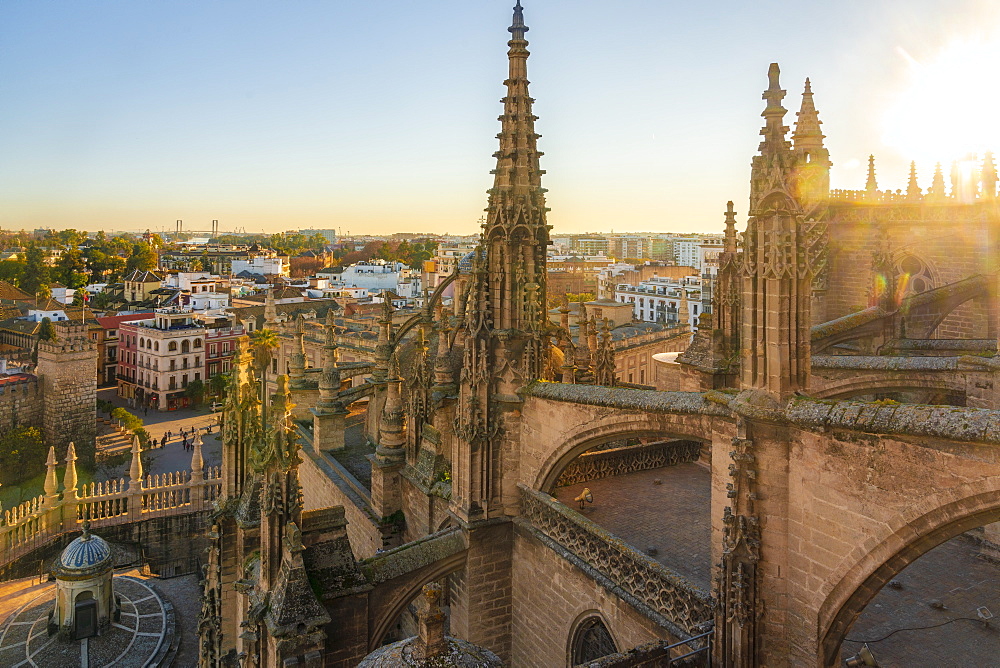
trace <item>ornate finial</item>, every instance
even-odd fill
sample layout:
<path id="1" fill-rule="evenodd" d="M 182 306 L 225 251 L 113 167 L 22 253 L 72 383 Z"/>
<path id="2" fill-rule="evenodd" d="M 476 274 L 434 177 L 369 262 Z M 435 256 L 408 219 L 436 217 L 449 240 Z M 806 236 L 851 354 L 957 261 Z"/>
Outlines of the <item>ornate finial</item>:
<path id="1" fill-rule="evenodd" d="M 514 12 L 512 25 L 507 30 L 512 33 L 514 39 L 523 39 L 523 33 L 528 31 L 530 29 L 524 25 L 523 10 L 519 0 L 517 0 L 516 4 L 513 9 Z M 520 31 L 520 35 L 516 34 Z"/>
<path id="2" fill-rule="evenodd" d="M 418 636 L 413 645 L 414 658 L 421 663 L 445 653 L 448 649 L 448 641 L 444 633 L 444 625 L 446 617 L 440 606 L 440 601 L 442 594 L 442 587 L 435 582 L 424 586 L 422 591 L 424 599 L 418 607 Z"/>
<path id="3" fill-rule="evenodd" d="M 796 113 L 797 118 L 795 131 L 793 135 L 796 150 L 812 150 L 822 147 L 823 136 L 820 129 L 821 123 L 813 99 L 813 95 L 809 78 L 806 78 L 800 111 Z"/>
<path id="4" fill-rule="evenodd" d="M 56 472 L 57 462 L 54 446 L 50 446 L 46 463 L 47 471 L 44 486 L 44 490 L 47 496 L 54 497 L 58 494 L 58 484 Z"/>
<path id="5" fill-rule="evenodd" d="M 907 190 L 907 199 L 914 200 L 919 200 L 921 197 L 921 191 L 918 184 L 917 177 L 917 173 L 915 161 L 911 161 L 909 178 Z"/>
<path id="6" fill-rule="evenodd" d="M 82 534 L 80 538 L 83 541 L 88 541 L 92 539 L 92 536 L 90 532 L 90 520 L 86 518 L 82 524 Z"/>
<path id="7" fill-rule="evenodd" d="M 935 171 L 933 176 L 932 185 L 928 193 L 931 199 L 937 200 L 939 201 L 944 199 L 946 195 L 942 167 L 940 162 L 938 162 L 935 167 Z"/>
<path id="8" fill-rule="evenodd" d="M 876 192 L 878 189 L 876 178 L 875 161 L 874 156 L 872 153 L 869 157 L 867 178 L 865 190 L 870 194 Z"/>
<path id="9" fill-rule="evenodd" d="M 727 201 L 727 209 L 725 213 L 725 226 L 724 251 L 728 253 L 733 253 L 737 251 L 736 228 L 736 214 L 733 201 Z"/>
<path id="10" fill-rule="evenodd" d="M 782 90 L 779 83 L 780 69 L 777 63 L 771 63 L 768 70 L 768 87 L 761 97 L 768 103 L 761 115 L 765 118 L 765 127 L 759 132 L 764 138 L 759 147 L 760 154 L 765 155 L 783 152 L 789 148 L 789 143 L 785 138 L 788 128 L 783 125 L 783 120 L 786 110 L 781 106 L 781 102 L 785 96 L 786 91 Z"/>

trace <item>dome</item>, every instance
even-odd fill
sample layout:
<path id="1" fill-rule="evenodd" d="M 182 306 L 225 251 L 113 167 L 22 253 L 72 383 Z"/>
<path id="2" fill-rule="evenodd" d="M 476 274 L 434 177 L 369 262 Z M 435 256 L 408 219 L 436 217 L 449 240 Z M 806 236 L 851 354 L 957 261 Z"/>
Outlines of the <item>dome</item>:
<path id="1" fill-rule="evenodd" d="M 57 575 L 83 575 L 94 574 L 112 569 L 113 564 L 111 547 L 104 539 L 89 532 L 89 528 L 85 525 L 83 534 L 71 542 L 64 550 L 54 565 L 54 571 Z"/>
<path id="2" fill-rule="evenodd" d="M 444 652 L 428 658 L 419 658 L 414 651 L 417 637 L 407 639 L 381 647 L 369 655 L 359 664 L 357 668 L 397 668 L 407 666 L 417 667 L 434 666 L 464 668 L 500 668 L 504 665 L 497 655 L 490 651 L 466 641 L 446 636 L 447 648 Z"/>
<path id="3" fill-rule="evenodd" d="M 423 598 L 417 601 L 417 612 L 419 635 L 381 647 L 369 655 L 359 664 L 357 668 L 395 668 L 408 666 L 416 668 L 503 668 L 503 663 L 495 653 L 464 640 L 460 640 L 444 634 L 445 615 L 440 606 L 442 587 L 436 583 L 430 583 L 422 588 Z"/>

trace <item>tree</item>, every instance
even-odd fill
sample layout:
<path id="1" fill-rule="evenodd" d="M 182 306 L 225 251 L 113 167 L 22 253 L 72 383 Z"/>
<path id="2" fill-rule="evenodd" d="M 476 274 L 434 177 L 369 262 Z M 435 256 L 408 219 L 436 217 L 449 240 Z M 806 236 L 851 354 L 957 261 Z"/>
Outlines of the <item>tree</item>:
<path id="1" fill-rule="evenodd" d="M 251 349 L 255 365 L 258 369 L 262 379 L 270 365 L 273 353 L 279 346 L 279 342 L 276 333 L 272 330 L 264 328 L 255 331 L 250 335 L 251 343 Z"/>
<path id="2" fill-rule="evenodd" d="M 141 240 L 133 245 L 131 254 L 126 261 L 126 272 L 129 273 L 136 270 L 143 271 L 150 271 L 157 268 L 158 260 L 156 252 L 151 245 Z"/>
<path id="3" fill-rule="evenodd" d="M 44 317 L 41 322 L 41 326 L 39 332 L 39 339 L 47 341 L 57 341 L 57 336 L 54 327 L 50 318 Z"/>
<path id="4" fill-rule="evenodd" d="M 229 382 L 229 373 L 219 373 L 212 377 L 209 381 L 208 385 L 210 393 L 221 401 L 224 401 L 225 391 Z"/>
<path id="5" fill-rule="evenodd" d="M 6 260 L 0 262 L 0 280 L 4 280 L 18 286 L 22 283 L 26 267 L 26 263 L 18 260 Z"/>
<path id="6" fill-rule="evenodd" d="M 45 252 L 34 243 L 30 243 L 27 247 L 25 254 L 25 263 L 26 265 L 23 278 L 20 288 L 30 294 L 36 294 L 40 286 L 50 283 L 49 270 L 45 263 Z"/>
<path id="7" fill-rule="evenodd" d="M 52 295 L 51 287 L 46 283 L 39 286 L 35 293 L 36 301 L 46 301 L 50 299 Z"/>
<path id="8" fill-rule="evenodd" d="M 205 384 L 200 380 L 195 380 L 188 383 L 188 384 L 184 391 L 184 396 L 190 399 L 194 405 L 200 404 L 205 394 Z"/>
<path id="9" fill-rule="evenodd" d="M 17 426 L 0 436 L 0 484 L 11 485 L 27 480 L 45 470 L 47 451 L 41 431 L 37 427 L 29 426 Z"/>

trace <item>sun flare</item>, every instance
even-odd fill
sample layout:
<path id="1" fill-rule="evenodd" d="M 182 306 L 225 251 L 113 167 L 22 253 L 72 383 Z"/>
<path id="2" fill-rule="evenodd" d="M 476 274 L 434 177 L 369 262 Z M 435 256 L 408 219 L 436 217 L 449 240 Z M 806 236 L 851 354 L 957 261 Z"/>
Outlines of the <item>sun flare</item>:
<path id="1" fill-rule="evenodd" d="M 900 47 L 899 52 L 908 61 L 907 84 L 887 108 L 883 120 L 883 141 L 905 157 L 921 164 L 969 159 L 986 152 L 1000 150 L 1000 126 L 997 122 L 997 110 L 1000 106 L 1000 89 L 992 81 L 992 72 L 1000 59 L 1000 34 L 990 38 L 957 39 L 950 42 L 935 55 L 921 62 L 913 58 Z"/>

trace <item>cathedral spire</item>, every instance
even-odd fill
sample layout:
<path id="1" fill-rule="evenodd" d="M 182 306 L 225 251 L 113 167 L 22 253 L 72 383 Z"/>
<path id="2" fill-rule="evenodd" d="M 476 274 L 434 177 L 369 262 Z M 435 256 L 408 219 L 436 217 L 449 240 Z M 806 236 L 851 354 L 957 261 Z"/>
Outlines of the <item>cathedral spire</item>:
<path id="1" fill-rule="evenodd" d="M 868 162 L 868 169 L 865 189 L 867 193 L 871 194 L 875 193 L 878 189 L 876 178 L 875 160 L 873 154 L 870 154 Z"/>
<path id="2" fill-rule="evenodd" d="M 539 136 L 534 130 L 534 122 L 538 118 L 531 113 L 533 100 L 528 93 L 527 64 L 529 53 L 525 33 L 530 29 L 524 24 L 523 11 L 519 0 L 514 9 L 512 25 L 508 29 L 512 36 L 508 43 L 509 75 L 506 81 L 507 95 L 503 100 L 504 112 L 499 118 L 502 124 L 499 150 L 493 155 L 498 160 L 494 174 L 494 186 L 489 192 L 491 196 L 491 206 L 486 225 L 494 224 L 492 206 L 494 197 L 501 193 L 533 194 L 542 192 L 540 176 L 544 173 L 539 167 L 538 159 L 542 154 L 537 151 L 536 141 Z"/>
<path id="3" fill-rule="evenodd" d="M 821 123 L 814 103 L 810 80 L 806 78 L 800 111 L 796 113 L 797 119 L 793 136 L 794 146 L 797 153 L 823 147 L 824 136 L 820 128 Z"/>
<path id="4" fill-rule="evenodd" d="M 921 199 L 921 191 L 918 183 L 916 166 L 915 161 L 911 161 L 909 178 L 906 195 L 908 200 L 917 200 Z"/>
<path id="5" fill-rule="evenodd" d="M 945 190 L 945 185 L 941 163 L 937 162 L 935 167 L 935 171 L 933 176 L 932 185 L 928 192 L 928 198 L 934 200 L 939 201 L 944 200 L 946 195 Z"/>
<path id="6" fill-rule="evenodd" d="M 785 90 L 781 89 L 779 81 L 780 69 L 777 63 L 771 63 L 768 72 L 768 80 L 769 84 L 762 97 L 767 103 L 765 110 L 761 114 L 765 119 L 765 125 L 760 133 L 765 139 L 759 144 L 759 149 L 762 155 L 774 154 L 786 151 L 791 147 L 786 139 L 787 127 L 783 125 L 786 110 L 780 105 L 786 94 Z"/>
<path id="7" fill-rule="evenodd" d="M 765 118 L 765 124 L 760 133 L 764 139 L 759 145 L 759 154 L 752 159 L 751 180 L 750 207 L 751 216 L 756 211 L 758 203 L 771 192 L 782 191 L 790 195 L 795 191 L 794 174 L 795 159 L 791 148 L 791 144 L 787 139 L 788 128 L 783 124 L 786 111 L 780 104 L 786 93 L 780 86 L 779 80 L 780 70 L 777 63 L 771 63 L 768 72 L 768 86 L 761 97 L 768 103 L 761 115 Z"/>

